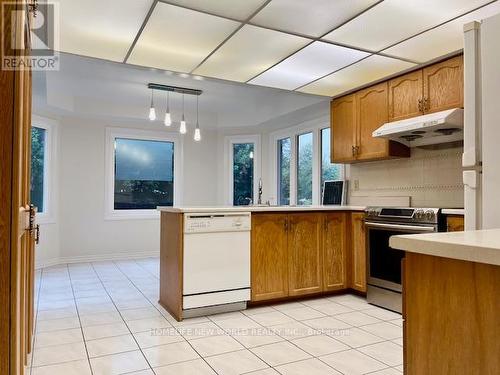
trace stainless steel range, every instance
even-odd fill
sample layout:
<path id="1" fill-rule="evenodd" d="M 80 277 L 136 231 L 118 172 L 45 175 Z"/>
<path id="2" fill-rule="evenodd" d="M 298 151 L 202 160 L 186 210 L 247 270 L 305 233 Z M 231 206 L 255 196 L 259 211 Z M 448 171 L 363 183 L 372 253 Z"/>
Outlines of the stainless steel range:
<path id="1" fill-rule="evenodd" d="M 389 248 L 389 238 L 394 235 L 438 232 L 440 220 L 440 209 L 434 208 L 368 207 L 365 211 L 365 220 L 367 255 L 367 299 L 369 303 L 399 312 L 402 310 L 402 282 L 401 261 L 405 255 L 404 251 Z"/>

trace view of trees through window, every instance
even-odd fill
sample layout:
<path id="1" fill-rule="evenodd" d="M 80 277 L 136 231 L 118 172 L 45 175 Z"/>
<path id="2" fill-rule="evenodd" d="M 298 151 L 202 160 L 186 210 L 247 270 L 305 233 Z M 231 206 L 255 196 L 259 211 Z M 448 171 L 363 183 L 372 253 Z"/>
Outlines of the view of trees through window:
<path id="1" fill-rule="evenodd" d="M 31 178 L 30 185 L 31 201 L 33 205 L 37 207 L 38 212 L 44 212 L 44 181 L 45 159 L 46 130 L 45 129 L 33 126 L 31 133 Z"/>
<path id="2" fill-rule="evenodd" d="M 342 178 L 341 169 L 341 164 L 332 164 L 330 161 L 330 128 L 325 128 L 321 130 L 321 189 L 323 189 L 324 181 L 333 180 L 338 180 Z"/>
<path id="3" fill-rule="evenodd" d="M 312 182 L 313 160 L 313 132 L 302 134 L 297 137 L 297 205 L 312 205 Z"/>
<path id="4" fill-rule="evenodd" d="M 254 189 L 254 143 L 235 143 L 232 150 L 233 154 L 233 205 L 248 205 L 253 201 Z"/>
<path id="5" fill-rule="evenodd" d="M 291 142 L 291 138 L 286 138 L 278 141 L 278 171 L 279 175 L 278 182 L 279 186 L 278 190 L 279 198 L 279 205 L 290 205 L 290 176 Z"/>
<path id="6" fill-rule="evenodd" d="M 174 202 L 174 142 L 119 138 L 115 138 L 115 171 L 114 210 L 143 209 L 154 209 L 158 206 L 172 206 Z"/>

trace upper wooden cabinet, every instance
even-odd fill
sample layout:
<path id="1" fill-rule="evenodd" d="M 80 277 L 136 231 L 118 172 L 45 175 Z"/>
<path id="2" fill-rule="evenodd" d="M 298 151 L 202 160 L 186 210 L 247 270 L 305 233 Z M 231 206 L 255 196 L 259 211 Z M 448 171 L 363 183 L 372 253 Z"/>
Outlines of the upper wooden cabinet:
<path id="1" fill-rule="evenodd" d="M 423 73 L 421 69 L 390 80 L 388 84 L 389 88 L 389 120 L 390 122 L 418 116 L 422 114 L 423 84 Z"/>
<path id="2" fill-rule="evenodd" d="M 387 82 L 379 84 L 357 92 L 353 94 L 333 100 L 331 106 L 331 152 L 332 162 L 339 163 L 348 163 L 372 160 L 379 160 L 388 158 L 409 156 L 410 152 L 407 147 L 395 142 L 372 137 L 372 132 L 388 121 L 388 95 Z"/>
<path id="3" fill-rule="evenodd" d="M 322 213 L 308 212 L 310 213 L 295 213 L 289 215 L 289 228 L 288 247 L 289 269 L 289 295 L 300 295 L 321 292 L 322 288 L 321 251 L 322 229 Z"/>
<path id="4" fill-rule="evenodd" d="M 287 240 L 287 226 L 288 214 L 260 213 L 262 214 L 252 215 L 251 248 L 251 297 L 252 301 L 257 301 L 280 298 L 288 296 L 288 263 Z"/>
<path id="5" fill-rule="evenodd" d="M 398 157 L 410 157 L 410 149 L 400 143 L 372 137 L 372 132 L 385 123 L 396 121 L 453 108 L 463 107 L 463 56 L 458 56 L 439 63 L 420 69 L 390 80 L 361 90 L 349 95 L 331 100 L 331 162 L 348 163 L 373 160 L 380 160 Z"/>
<path id="6" fill-rule="evenodd" d="M 431 113 L 453 108 L 460 108 L 464 106 L 463 60 L 463 56 L 461 55 L 450 59 L 430 66 L 423 69 L 424 113 Z"/>
<path id="7" fill-rule="evenodd" d="M 356 143 L 355 102 L 354 95 L 347 95 L 347 96 L 331 101 L 331 125 L 332 129 L 331 134 L 331 143 L 332 147 L 331 158 L 332 162 L 343 162 L 352 160 L 354 153 L 354 147 Z"/>
<path id="8" fill-rule="evenodd" d="M 323 275 L 323 287 L 325 291 L 331 291 L 345 289 L 347 286 L 346 280 L 347 276 L 347 248 L 348 244 L 347 239 L 347 214 L 342 212 L 325 213 L 323 219 L 323 241 L 322 245 Z"/>

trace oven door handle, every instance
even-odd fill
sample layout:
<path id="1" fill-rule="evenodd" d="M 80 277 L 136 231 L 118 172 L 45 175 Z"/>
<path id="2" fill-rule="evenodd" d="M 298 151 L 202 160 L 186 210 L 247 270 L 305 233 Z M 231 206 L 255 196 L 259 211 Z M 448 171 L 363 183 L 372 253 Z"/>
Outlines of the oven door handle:
<path id="1" fill-rule="evenodd" d="M 381 223 L 369 222 L 365 222 L 366 226 L 369 227 L 385 229 L 389 229 L 402 230 L 410 231 L 429 232 L 435 232 L 435 227 L 431 226 L 423 226 L 407 225 L 391 224 Z"/>

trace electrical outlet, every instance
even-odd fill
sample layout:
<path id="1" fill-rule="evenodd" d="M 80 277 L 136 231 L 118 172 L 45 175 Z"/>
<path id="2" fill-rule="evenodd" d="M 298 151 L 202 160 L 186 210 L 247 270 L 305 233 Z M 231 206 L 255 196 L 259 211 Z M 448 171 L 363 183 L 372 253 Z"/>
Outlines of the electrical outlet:
<path id="1" fill-rule="evenodd" d="M 355 191 L 359 190 L 359 180 L 355 179 L 357 180 L 352 181 L 354 182 L 353 185 Z"/>

